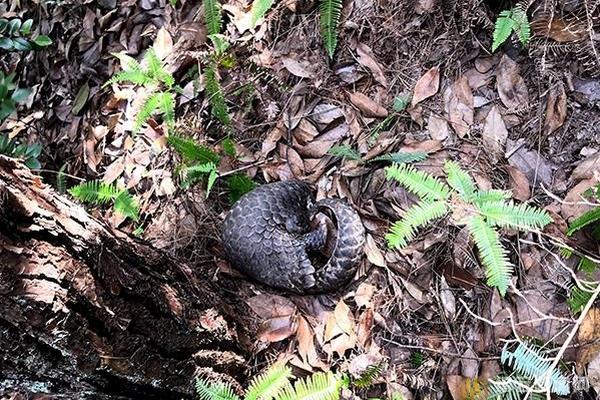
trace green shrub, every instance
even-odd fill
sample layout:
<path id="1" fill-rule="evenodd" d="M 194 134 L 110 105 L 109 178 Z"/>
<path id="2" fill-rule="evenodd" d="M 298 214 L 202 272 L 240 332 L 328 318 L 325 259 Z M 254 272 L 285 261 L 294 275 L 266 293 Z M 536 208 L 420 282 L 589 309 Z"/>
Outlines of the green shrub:
<path id="1" fill-rule="evenodd" d="M 32 37 L 32 29 L 33 21 L 31 18 L 24 21 L 18 18 L 6 19 L 0 17 L 0 48 L 9 51 L 27 51 L 40 49 L 48 46 L 52 44 L 52 40 L 47 35 L 37 35 Z"/>

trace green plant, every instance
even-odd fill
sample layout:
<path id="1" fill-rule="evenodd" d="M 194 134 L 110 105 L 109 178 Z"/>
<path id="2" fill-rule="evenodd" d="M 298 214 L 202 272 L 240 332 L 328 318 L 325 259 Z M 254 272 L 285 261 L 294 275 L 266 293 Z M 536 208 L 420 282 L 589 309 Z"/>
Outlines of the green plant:
<path id="1" fill-rule="evenodd" d="M 366 388 L 372 385 L 375 381 L 381 374 L 383 369 L 383 363 L 379 363 L 374 365 L 369 365 L 358 378 L 352 381 L 353 386 L 359 388 Z"/>
<path id="2" fill-rule="evenodd" d="M 515 32 L 519 40 L 523 45 L 527 45 L 531 36 L 530 25 L 528 20 L 526 11 L 519 4 L 509 10 L 501 11 L 496 21 L 493 36 L 492 53 L 508 39 L 512 32 Z"/>
<path id="3" fill-rule="evenodd" d="M 175 87 L 175 83 L 173 75 L 166 70 L 164 64 L 158 57 L 153 48 L 149 48 L 144 55 L 143 62 L 141 63 L 124 53 L 112 54 L 120 60 L 122 69 L 103 85 L 103 87 L 116 83 L 128 82 L 145 88 L 145 97 L 140 107 L 135 116 L 133 127 L 133 132 L 138 132 L 141 127 L 145 124 L 152 115 L 157 113 L 161 115 L 166 123 L 168 128 L 173 128 L 175 121 L 175 95 L 179 88 Z"/>
<path id="4" fill-rule="evenodd" d="M 235 203 L 241 196 L 255 188 L 258 185 L 245 174 L 241 173 L 237 173 L 232 175 L 227 179 L 229 195 L 230 204 Z"/>
<path id="5" fill-rule="evenodd" d="M 99 180 L 84 182 L 69 189 L 69 193 L 78 200 L 84 203 L 89 203 L 95 205 L 100 205 L 112 203 L 114 210 L 118 213 L 135 221 L 139 220 L 139 207 L 135 198 L 125 189 L 120 189 L 114 184 L 109 184 Z"/>
<path id="6" fill-rule="evenodd" d="M 552 359 L 548 359 L 543 356 L 540 349 L 532 345 L 520 342 L 514 351 L 508 350 L 508 342 L 504 347 L 501 354 L 501 362 L 514 370 L 510 375 L 502 376 L 495 380 L 491 380 L 489 386 L 489 395 L 488 399 L 503 399 L 513 400 L 521 399 L 524 394 L 528 392 L 539 397 L 532 397 L 535 399 L 540 399 L 545 398 L 545 394 L 548 390 L 560 396 L 567 396 L 570 392 L 570 388 L 567 379 L 562 375 L 560 371 L 553 367 Z"/>
<path id="7" fill-rule="evenodd" d="M 52 40 L 47 35 L 38 35 L 31 37 L 33 21 L 31 18 L 24 21 L 18 18 L 9 19 L 0 18 L 0 48 L 9 51 L 15 50 L 18 51 L 27 51 L 39 49 L 46 47 L 52 44 Z"/>
<path id="8" fill-rule="evenodd" d="M 41 165 L 38 159 L 42 150 L 41 144 L 37 143 L 32 144 L 22 143 L 19 144 L 15 138 L 10 138 L 8 134 L 2 134 L 0 137 L 0 153 L 8 156 L 21 159 L 28 168 L 33 169 L 39 169 Z"/>
<path id="9" fill-rule="evenodd" d="M 381 132 L 390 128 L 400 115 L 409 106 L 411 99 L 411 95 L 402 94 L 395 97 L 392 107 L 392 110 L 386 118 L 382 121 L 377 124 L 371 131 L 369 139 L 369 146 L 371 146 L 375 143 Z"/>
<path id="10" fill-rule="evenodd" d="M 320 18 L 320 26 L 325 48 L 330 58 L 332 58 L 336 49 L 338 41 L 338 35 L 339 23 L 343 4 L 342 0 L 319 0 Z"/>
<path id="11" fill-rule="evenodd" d="M 342 376 L 331 373 L 315 373 L 302 379 L 297 379 L 292 386 L 291 380 L 295 379 L 290 368 L 282 364 L 274 364 L 264 373 L 254 378 L 243 396 L 243 400 L 339 400 L 341 388 L 346 384 Z M 196 390 L 200 400 L 240 400 L 234 392 L 230 384 L 225 382 L 211 382 L 199 377 L 196 381 Z"/>
<path id="12" fill-rule="evenodd" d="M 6 75 L 0 70 L 0 123 L 3 121 L 14 112 L 16 111 L 16 104 L 24 104 L 31 93 L 30 89 L 22 88 L 18 88 L 15 79 L 15 73 L 13 73 Z"/>
<path id="13" fill-rule="evenodd" d="M 595 238 L 600 239 L 600 203 L 597 203 L 591 210 L 587 211 L 570 223 L 567 233 L 568 236 L 572 236 L 576 232 L 584 228 L 594 225 L 593 234 Z M 584 192 L 584 196 L 592 200 L 596 201 L 600 200 L 600 184 L 598 184 Z"/>
<path id="14" fill-rule="evenodd" d="M 366 161 L 362 157 L 359 152 L 347 145 L 337 145 L 328 150 L 328 154 L 331 155 L 344 158 L 362 163 L 370 163 L 384 161 L 395 163 L 407 163 L 423 161 L 427 157 L 427 153 L 421 151 L 409 152 L 403 152 L 387 153 Z"/>
<path id="15" fill-rule="evenodd" d="M 404 247 L 416 235 L 417 229 L 436 219 L 446 216 L 452 209 L 452 218 L 457 225 L 466 225 L 479 251 L 480 258 L 486 269 L 487 284 L 498 289 L 503 296 L 506 292 L 512 273 L 512 267 L 495 228 L 511 228 L 524 231 L 539 229 L 551 222 L 549 214 L 543 210 L 523 204 L 517 205 L 507 200 L 511 195 L 507 192 L 499 190 L 478 191 L 470 176 L 454 161 L 447 161 L 444 166 L 447 184 L 434 177 L 407 164 L 395 164 L 386 168 L 387 176 L 401 183 L 406 189 L 420 198 L 419 202 L 406 210 L 402 219 L 394 223 L 386 237 L 389 247 L 396 248 Z"/>
<path id="16" fill-rule="evenodd" d="M 267 11 L 273 6 L 274 0 L 254 0 L 252 4 L 251 13 L 252 17 L 251 18 L 251 26 L 254 27 L 259 20 L 264 17 Z"/>

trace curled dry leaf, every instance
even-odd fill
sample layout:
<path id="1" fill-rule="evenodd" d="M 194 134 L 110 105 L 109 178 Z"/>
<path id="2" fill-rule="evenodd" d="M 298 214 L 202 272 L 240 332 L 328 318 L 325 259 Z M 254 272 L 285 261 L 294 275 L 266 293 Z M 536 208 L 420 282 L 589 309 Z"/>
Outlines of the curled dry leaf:
<path id="1" fill-rule="evenodd" d="M 358 324 L 357 333 L 357 341 L 360 347 L 364 349 L 368 349 L 372 343 L 372 331 L 375 319 L 375 314 L 372 308 L 369 307 L 360 315 Z"/>
<path id="2" fill-rule="evenodd" d="M 315 106 L 310 116 L 313 121 L 318 124 L 323 125 L 327 125 L 336 120 L 344 116 L 342 109 L 336 105 L 326 103 L 322 103 Z"/>
<path id="3" fill-rule="evenodd" d="M 501 115 L 497 107 L 493 106 L 487 115 L 482 133 L 482 141 L 487 154 L 491 156 L 492 160 L 496 162 L 503 158 L 507 137 L 508 139 L 508 132 Z"/>
<path id="4" fill-rule="evenodd" d="M 173 41 L 171 36 L 167 30 L 163 27 L 161 27 L 158 32 L 155 40 L 153 46 L 154 50 L 156 54 L 159 59 L 163 60 L 172 52 L 173 46 Z"/>
<path id="5" fill-rule="evenodd" d="M 529 101 L 528 90 L 524 80 L 520 74 L 518 64 L 505 54 L 499 64 L 497 70 L 497 89 L 501 100 L 505 106 L 511 110 L 517 110 L 526 106 L 529 105 Z"/>
<path id="6" fill-rule="evenodd" d="M 473 123 L 474 117 L 474 98 L 466 77 L 462 76 L 449 88 L 446 91 L 444 96 L 445 100 L 445 110 L 451 125 L 454 130 L 461 138 L 468 134 Z"/>
<path id="7" fill-rule="evenodd" d="M 362 282 L 358 287 L 354 296 L 354 299 L 358 307 L 371 307 L 371 298 L 372 298 L 376 288 L 372 285 L 368 283 Z"/>
<path id="8" fill-rule="evenodd" d="M 384 87 L 387 88 L 389 85 L 384 73 L 384 69 L 381 64 L 377 61 L 370 48 L 366 45 L 361 43 L 357 47 L 358 60 L 360 64 L 361 64 L 370 70 L 375 80 Z"/>
<path id="9" fill-rule="evenodd" d="M 336 353 L 342 357 L 346 351 L 355 347 L 357 338 L 355 331 L 355 323 L 350 310 L 343 300 L 340 300 L 333 313 L 330 313 L 327 319 L 324 336 L 325 345 L 324 350 L 330 355 Z"/>
<path id="10" fill-rule="evenodd" d="M 535 150 L 529 150 L 521 139 L 515 142 L 508 141 L 507 146 L 508 162 L 511 165 L 517 168 L 524 173 L 532 185 L 537 185 L 542 184 L 547 188 L 551 187 L 553 174 L 552 169 L 552 164 Z"/>
<path id="11" fill-rule="evenodd" d="M 453 400 L 463 400 L 485 398 L 485 386 L 480 383 L 478 379 L 474 379 L 459 375 L 448 375 L 446 378 L 447 385 Z"/>
<path id="12" fill-rule="evenodd" d="M 298 353 L 302 360 L 306 363 L 314 367 L 318 367 L 321 362 L 317 353 L 314 342 L 314 335 L 313 331 L 308 323 L 304 317 L 299 317 L 298 324 L 297 336 L 298 342 Z"/>
<path id="13" fill-rule="evenodd" d="M 526 175 L 517 168 L 509 165 L 505 167 L 509 175 L 509 183 L 512 193 L 512 197 L 517 200 L 522 201 L 526 201 L 530 199 L 531 193 L 529 184 L 529 180 L 527 179 Z"/>
<path id="14" fill-rule="evenodd" d="M 282 122 L 279 122 L 268 134 L 264 140 L 262 144 L 261 152 L 264 157 L 267 157 L 269 153 L 275 149 L 278 141 L 284 136 L 285 128 Z"/>
<path id="15" fill-rule="evenodd" d="M 293 75 L 302 78 L 314 78 L 315 74 L 311 67 L 311 64 L 307 61 L 299 61 L 295 59 L 288 57 L 282 57 L 281 60 L 283 66 Z"/>
<path id="16" fill-rule="evenodd" d="M 583 345 L 579 349 L 577 356 L 577 366 L 580 371 L 591 361 L 600 355 L 600 309 L 596 307 L 592 307 L 586 315 L 578 331 L 578 342 Z"/>
<path id="17" fill-rule="evenodd" d="M 350 101 L 367 117 L 377 117 L 382 118 L 388 116 L 388 111 L 383 107 L 373 100 L 364 94 L 359 92 L 349 93 Z"/>
<path id="18" fill-rule="evenodd" d="M 544 130 L 545 134 L 550 134 L 562 126 L 565 121 L 567 113 L 567 97 L 562 83 L 559 83 L 551 89 L 548 95 L 546 111 L 544 123 Z"/>
<path id="19" fill-rule="evenodd" d="M 600 151 L 590 156 L 580 163 L 574 170 L 571 176 L 571 180 L 575 180 L 588 179 L 592 178 L 596 175 L 600 175 Z"/>
<path id="20" fill-rule="evenodd" d="M 297 328 L 296 319 L 296 306 L 289 300 L 281 296 L 264 294 L 263 293 L 246 300 L 251 309 L 262 319 L 262 322 L 259 336 L 263 340 L 270 342 L 279 341 L 289 337 L 295 333 Z"/>
<path id="21" fill-rule="evenodd" d="M 440 74 L 439 67 L 436 66 L 428 70 L 424 75 L 420 77 L 415 86 L 414 93 L 411 101 L 411 105 L 414 106 L 420 102 L 434 95 L 438 92 L 439 88 L 440 78 Z"/>

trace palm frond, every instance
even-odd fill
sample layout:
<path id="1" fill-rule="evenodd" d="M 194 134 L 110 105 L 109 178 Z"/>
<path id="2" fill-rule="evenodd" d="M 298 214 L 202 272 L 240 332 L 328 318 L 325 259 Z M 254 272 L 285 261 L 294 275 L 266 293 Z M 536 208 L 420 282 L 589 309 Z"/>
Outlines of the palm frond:
<path id="1" fill-rule="evenodd" d="M 430 201 L 423 201 L 414 205 L 408 209 L 400 220 L 394 223 L 386 237 L 387 242 L 389 247 L 394 248 L 401 248 L 406 246 L 408 241 L 414 238 L 417 229 L 433 220 L 441 217 L 447 213 L 448 209 L 446 203 L 443 201 L 428 202 Z"/>
<path id="2" fill-rule="evenodd" d="M 172 146 L 175 151 L 187 162 L 198 162 L 204 164 L 209 163 L 218 164 L 220 160 L 219 156 L 209 148 L 198 143 L 192 139 L 174 135 L 169 135 L 167 139 L 167 143 Z"/>
<path id="3" fill-rule="evenodd" d="M 324 46 L 327 51 L 330 58 L 332 58 L 336 49 L 338 41 L 338 28 L 343 4 L 342 0 L 320 0 L 320 21 L 321 31 L 324 43 Z"/>
<path id="4" fill-rule="evenodd" d="M 209 382 L 201 378 L 197 378 L 195 387 L 198 394 L 199 400 L 239 400 L 239 398 L 233 391 L 230 385 L 222 382 L 214 383 Z"/>
<path id="5" fill-rule="evenodd" d="M 73 197 L 82 202 L 98 205 L 107 203 L 115 199 L 121 191 L 113 184 L 109 184 L 99 180 L 94 180 L 92 181 L 84 182 L 69 189 L 69 192 Z"/>
<path id="6" fill-rule="evenodd" d="M 476 244 L 485 270 L 488 285 L 497 288 L 502 296 L 504 296 L 508 287 L 512 273 L 512 267 L 507 257 L 506 251 L 501 245 L 498 234 L 493 228 L 491 228 L 481 216 L 476 215 L 469 218 L 467 224 L 468 229 Z"/>
<path id="7" fill-rule="evenodd" d="M 552 222 L 550 215 L 544 210 L 523 204 L 516 205 L 511 202 L 487 202 L 477 206 L 479 211 L 484 218 L 491 224 L 502 227 L 508 227 L 521 230 L 525 230 L 540 229 Z"/>
<path id="8" fill-rule="evenodd" d="M 586 212 L 577 218 L 570 224 L 568 229 L 566 233 L 569 237 L 574 233 L 592 224 L 596 223 L 600 223 L 600 207 L 596 207 Z"/>
<path id="9" fill-rule="evenodd" d="M 541 355 L 538 349 L 521 342 L 517 347 L 514 352 L 508 351 L 508 342 L 504 347 L 501 354 L 501 362 L 511 367 L 516 371 L 525 377 L 532 380 L 536 386 L 542 389 L 547 389 L 547 382 L 549 382 L 550 390 L 554 393 L 560 396 L 567 396 L 570 392 L 570 388 L 567 380 L 556 368 L 552 369 L 552 362 Z"/>
<path id="10" fill-rule="evenodd" d="M 338 400 L 340 396 L 340 391 L 342 384 L 342 379 L 331 372 L 325 373 L 318 372 L 306 377 L 306 378 L 297 380 L 292 388 L 291 384 L 287 386 L 274 398 L 277 400 Z"/>
<path id="11" fill-rule="evenodd" d="M 291 369 L 284 364 L 279 363 L 269 367 L 266 372 L 254 378 L 248 388 L 244 397 L 244 400 L 272 400 L 277 394 L 277 393 L 290 384 L 290 380 L 289 379 L 293 377 Z"/>
<path id="12" fill-rule="evenodd" d="M 217 69 L 216 62 L 212 61 L 206 68 L 204 74 L 206 91 L 213 116 L 217 118 L 223 125 L 229 125 L 231 122 L 227 105 L 220 83 L 217 76 Z"/>
<path id="13" fill-rule="evenodd" d="M 410 191 L 423 199 L 431 201 L 440 200 L 444 200 L 449 197 L 450 189 L 443 183 L 429 174 L 415 169 L 415 168 L 408 164 L 394 164 L 386 168 L 386 173 L 388 178 L 393 178 L 404 186 Z"/>
<path id="14" fill-rule="evenodd" d="M 256 26 L 257 22 L 264 17 L 268 10 L 273 6 L 274 0 L 254 0 L 252 4 L 251 13 L 252 17 L 251 21 L 252 27 Z"/>
<path id="15" fill-rule="evenodd" d="M 204 19 L 208 34 L 210 35 L 219 33 L 221 31 L 222 27 L 221 6 L 218 0 L 203 0 L 204 8 Z"/>
<path id="16" fill-rule="evenodd" d="M 471 200 L 476 190 L 475 184 L 470 176 L 454 161 L 445 161 L 444 170 L 447 175 L 447 183 L 466 201 Z"/>

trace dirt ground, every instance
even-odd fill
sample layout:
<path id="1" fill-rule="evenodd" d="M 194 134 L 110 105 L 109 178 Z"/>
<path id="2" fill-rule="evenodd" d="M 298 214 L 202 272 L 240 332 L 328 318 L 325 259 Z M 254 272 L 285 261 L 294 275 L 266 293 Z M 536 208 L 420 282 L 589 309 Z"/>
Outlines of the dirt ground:
<path id="1" fill-rule="evenodd" d="M 241 291 L 265 327 L 254 346 L 255 362 L 248 373 L 259 371 L 266 359 L 282 358 L 304 372 L 331 368 L 356 374 L 370 364 L 385 365 L 374 386 L 361 395 L 378 398 L 400 392 L 406 399 L 468 398 L 469 386 L 496 376 L 502 369 L 499 351 L 516 336 L 534 338 L 552 353 L 570 340 L 563 357 L 565 374 L 588 377 L 587 366 L 600 351 L 587 345 L 599 337 L 567 339 L 578 318 L 566 305 L 575 261 L 560 257 L 558 239 L 598 257 L 598 244 L 585 235 L 566 238 L 566 224 L 591 206 L 580 202 L 581 194 L 600 179 L 600 1 L 526 1 L 533 37 L 525 48 L 514 37 L 495 52 L 490 52 L 496 15 L 515 4 L 507 1 L 395 0 L 345 0 L 336 52 L 331 60 L 322 46 L 317 2 L 300 0 L 279 1 L 255 29 L 247 29 L 248 1 L 223 1 L 223 34 L 229 42 L 228 63 L 218 69 L 232 124 L 226 127 L 213 117 L 205 86 L 198 73 L 206 68 L 210 47 L 201 2 L 154 0 L 49 1 L 43 2 L 9 0 L 0 5 L 0 18 L 33 18 L 37 27 L 55 43 L 38 52 L 0 52 L 0 70 L 17 72 L 20 86 L 34 89 L 26 104 L 0 126 L 0 132 L 43 147 L 40 174 L 53 185 L 60 169 L 68 187 L 88 178 L 121 183 L 139 200 L 141 220 L 132 224 L 108 207 L 89 208 L 93 215 L 128 233 L 138 232 L 155 246 L 208 268 L 211 278 L 226 289 Z M 177 172 L 179 157 L 165 142 L 166 128 L 157 117 L 134 136 L 126 123 L 136 109 L 126 94 L 116 92 L 128 85 L 102 85 L 121 68 L 114 54 L 123 51 L 138 60 L 153 44 L 161 27 L 173 43 L 165 62 L 181 89 L 176 108 L 176 134 L 194 139 L 222 155 L 217 170 L 222 177 L 241 171 L 258 183 L 296 178 L 312 183 L 318 197 L 345 197 L 359 212 L 367 231 L 364 263 L 354 283 L 339 293 L 326 296 L 290 296 L 241 278 L 223 259 L 218 233 L 222 218 L 230 206 L 226 179 L 218 179 L 207 197 L 204 184 L 183 190 Z M 542 234 L 505 232 L 503 239 L 515 268 L 515 288 L 504 297 L 485 285 L 485 276 L 466 230 L 441 221 L 424 229 L 404 250 L 389 250 L 384 237 L 391 225 L 414 200 L 403 188 L 385 179 L 385 162 L 367 162 L 328 154 L 333 146 L 351 147 L 366 161 L 393 152 L 424 151 L 428 156 L 414 166 L 440 177 L 445 159 L 457 160 L 473 177 L 479 187 L 511 190 L 513 199 L 546 208 L 555 220 Z M 234 140 L 236 157 L 225 155 L 226 138 Z M 589 392 L 598 390 L 590 374 Z M 393 104 L 408 103 L 395 112 Z"/>

